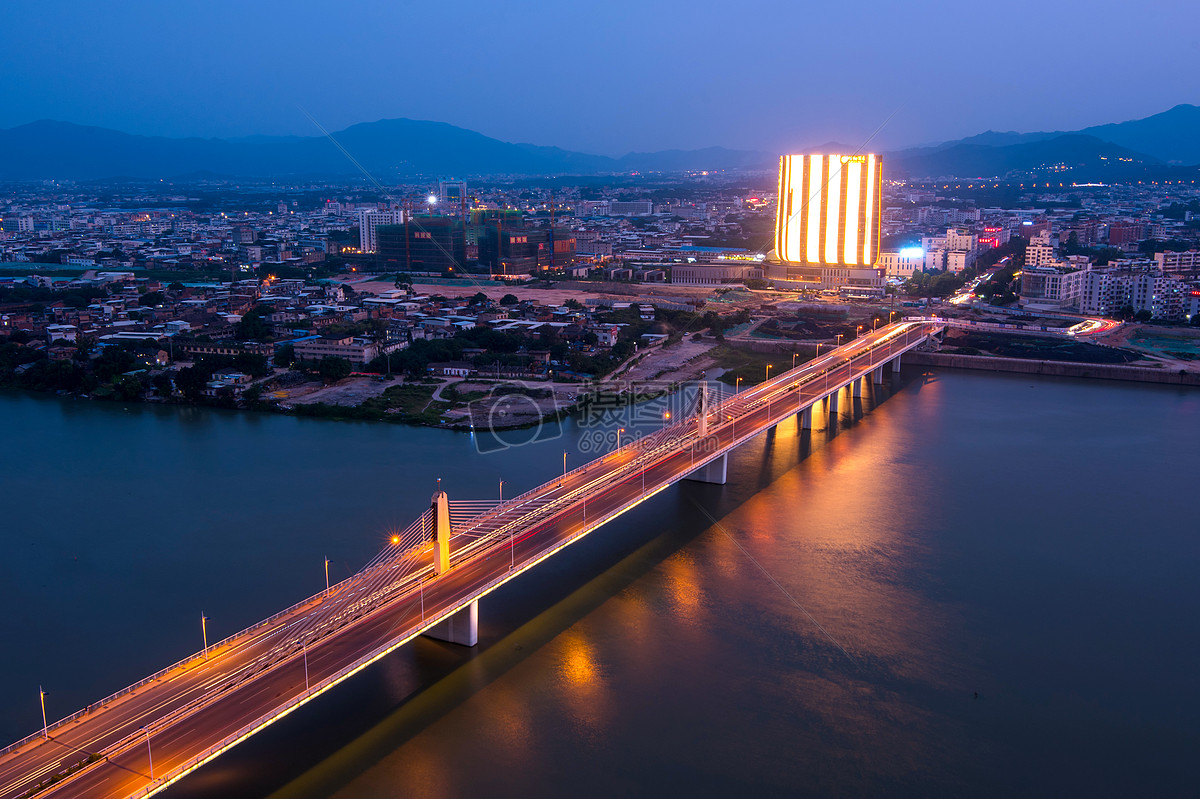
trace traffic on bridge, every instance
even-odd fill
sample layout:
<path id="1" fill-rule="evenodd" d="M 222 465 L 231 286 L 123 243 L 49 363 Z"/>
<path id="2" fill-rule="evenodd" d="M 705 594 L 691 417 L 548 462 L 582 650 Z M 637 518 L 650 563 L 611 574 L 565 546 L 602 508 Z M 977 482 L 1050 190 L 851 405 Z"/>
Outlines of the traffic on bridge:
<path id="1" fill-rule="evenodd" d="M 439 491 L 428 510 L 352 577 L 10 746 L 0 754 L 0 799 L 35 796 L 107 798 L 147 796 L 156 793 L 261 729 L 423 633 L 472 645 L 479 598 L 683 478 L 724 482 L 724 457 L 741 443 L 798 413 L 807 427 L 818 402 L 833 410 L 840 390 L 849 387 L 856 397 L 867 380 L 882 380 L 883 368 L 942 329 L 940 321 L 902 322 L 886 326 L 712 405 L 702 390 L 698 411 L 514 498 L 498 503 L 454 503 Z"/>

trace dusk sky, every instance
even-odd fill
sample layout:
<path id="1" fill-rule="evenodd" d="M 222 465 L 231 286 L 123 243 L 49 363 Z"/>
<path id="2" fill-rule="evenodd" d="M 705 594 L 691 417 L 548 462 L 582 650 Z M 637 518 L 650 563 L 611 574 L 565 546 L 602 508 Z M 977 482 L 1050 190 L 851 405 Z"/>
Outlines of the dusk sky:
<path id="1" fill-rule="evenodd" d="M 859 146 L 891 117 L 870 148 L 881 149 L 957 138 L 987 130 L 1059 130 L 1142 117 L 1200 99 L 1200 76 L 1193 61 L 1200 48 L 1200 13 L 1192 0 L 1133 3 L 1108 0 L 1011 0 L 1001 3 L 862 0 L 858 3 L 707 0 L 608 0 L 604 2 L 310 2 L 65 2 L 61 0 L 8 0 L 0 33 L 4 102 L 0 107 L 0 128 L 46 118 L 168 136 L 317 135 L 301 106 L 331 132 L 359 122 L 398 117 L 444 121 L 503 139 L 605 154 L 717 145 L 783 152 L 836 140 Z"/>

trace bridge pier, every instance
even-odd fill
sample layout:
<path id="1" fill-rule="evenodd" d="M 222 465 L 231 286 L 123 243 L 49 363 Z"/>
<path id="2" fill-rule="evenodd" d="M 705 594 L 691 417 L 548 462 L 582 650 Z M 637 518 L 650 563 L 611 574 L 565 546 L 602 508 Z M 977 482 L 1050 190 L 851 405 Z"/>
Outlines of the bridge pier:
<path id="1" fill-rule="evenodd" d="M 882 385 L 883 381 L 883 366 L 878 366 L 872 373 L 872 380 L 875 385 Z"/>
<path id="2" fill-rule="evenodd" d="M 833 415 L 838 414 L 838 401 L 840 390 L 838 390 L 833 392 L 826 397 L 828 409 L 828 412 Z"/>
<path id="3" fill-rule="evenodd" d="M 478 599 L 447 618 L 425 630 L 422 634 L 427 637 L 434 639 L 465 646 L 475 646 L 478 642 Z"/>
<path id="4" fill-rule="evenodd" d="M 727 465 L 728 455 L 727 453 L 685 476 L 685 480 L 721 485 L 727 484 Z"/>
<path id="5" fill-rule="evenodd" d="M 892 374 L 894 375 L 899 373 L 901 366 L 901 356 L 897 355 L 892 359 L 890 363 L 891 369 Z"/>
<path id="6" fill-rule="evenodd" d="M 863 388 L 865 381 L 865 377 L 859 377 L 852 382 L 852 398 L 861 398 L 863 393 Z"/>
<path id="7" fill-rule="evenodd" d="M 800 430 L 812 430 L 813 428 L 812 422 L 813 412 L 812 406 L 810 405 L 802 410 L 799 415 L 800 419 Z"/>

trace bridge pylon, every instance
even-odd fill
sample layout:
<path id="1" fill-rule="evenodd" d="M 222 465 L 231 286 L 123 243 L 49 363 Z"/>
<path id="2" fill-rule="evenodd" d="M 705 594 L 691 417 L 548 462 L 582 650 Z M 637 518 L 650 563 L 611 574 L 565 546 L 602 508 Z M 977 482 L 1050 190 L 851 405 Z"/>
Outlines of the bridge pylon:
<path id="1" fill-rule="evenodd" d="M 433 515 L 435 532 L 434 541 L 434 569 L 436 574 L 440 575 L 449 569 L 450 562 L 449 553 L 449 542 L 451 531 L 448 501 L 448 494 L 443 491 L 438 491 L 432 497 L 430 511 Z"/>

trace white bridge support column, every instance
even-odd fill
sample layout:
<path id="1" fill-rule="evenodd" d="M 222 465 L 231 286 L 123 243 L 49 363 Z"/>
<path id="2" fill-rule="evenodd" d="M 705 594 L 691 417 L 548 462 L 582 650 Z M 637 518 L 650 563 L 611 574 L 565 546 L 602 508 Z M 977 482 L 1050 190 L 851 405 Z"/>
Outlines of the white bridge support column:
<path id="1" fill-rule="evenodd" d="M 836 415 L 838 412 L 838 401 L 840 390 L 833 392 L 827 396 L 828 413 Z"/>
<path id="2" fill-rule="evenodd" d="M 863 388 L 865 381 L 865 377 L 859 377 L 852 382 L 852 396 L 855 398 L 861 398 L 863 393 Z"/>
<path id="3" fill-rule="evenodd" d="M 881 385 L 883 382 L 883 366 L 878 366 L 872 373 L 872 377 L 874 385 Z"/>
<path id="4" fill-rule="evenodd" d="M 893 375 L 898 374 L 900 370 L 901 366 L 901 356 L 897 355 L 890 361 L 891 367 L 891 371 Z"/>
<path id="5" fill-rule="evenodd" d="M 727 466 L 728 454 L 725 454 L 689 474 L 684 478 L 691 481 L 722 485 L 727 483 Z"/>
<path id="6" fill-rule="evenodd" d="M 478 642 L 478 599 L 447 618 L 426 630 L 423 634 L 427 637 L 465 646 L 475 646 Z"/>
<path id="7" fill-rule="evenodd" d="M 800 413 L 800 428 L 803 430 L 809 430 L 813 429 L 812 419 L 813 415 L 813 410 L 811 405 L 803 409 Z"/>
<path id="8" fill-rule="evenodd" d="M 434 566 L 435 574 L 440 575 L 448 570 L 450 564 L 449 551 L 450 525 L 447 494 L 442 490 L 433 495 L 431 502 L 431 511 L 434 516 L 435 529 L 434 548 Z"/>

